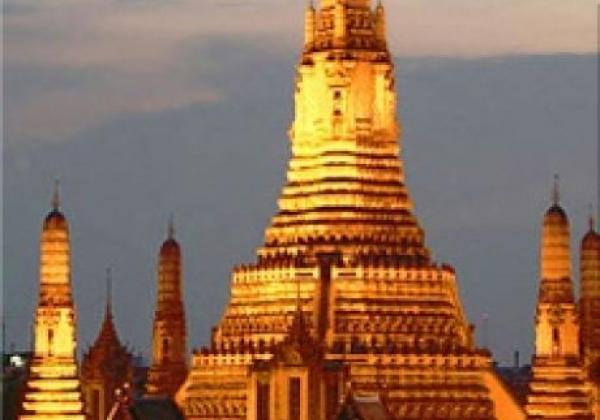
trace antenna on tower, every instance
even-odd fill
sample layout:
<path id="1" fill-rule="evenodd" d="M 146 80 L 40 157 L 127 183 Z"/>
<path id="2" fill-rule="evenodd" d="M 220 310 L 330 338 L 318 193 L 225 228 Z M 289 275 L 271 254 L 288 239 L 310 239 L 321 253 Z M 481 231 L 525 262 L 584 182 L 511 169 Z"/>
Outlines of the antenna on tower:
<path id="1" fill-rule="evenodd" d="M 58 210 L 60 206 L 60 198 L 59 191 L 60 185 L 60 181 L 57 177 L 57 179 L 55 179 L 54 189 L 51 201 L 51 205 L 53 210 Z"/>
<path id="2" fill-rule="evenodd" d="M 592 231 L 596 228 L 595 227 L 594 208 L 592 203 L 589 203 L 588 206 L 589 212 L 589 216 L 588 220 L 589 226 L 590 231 Z"/>
<path id="3" fill-rule="evenodd" d="M 167 233 L 168 235 L 168 239 L 174 239 L 175 234 L 174 219 L 174 215 L 172 211 L 169 216 L 168 226 Z"/>
<path id="4" fill-rule="evenodd" d="M 553 197 L 552 195 L 553 203 L 554 205 L 558 205 L 560 200 L 560 177 L 557 173 L 554 176 Z"/>
<path id="5" fill-rule="evenodd" d="M 112 312 L 112 271 L 110 267 L 109 266 L 106 270 L 106 311 L 108 317 L 111 312 Z"/>

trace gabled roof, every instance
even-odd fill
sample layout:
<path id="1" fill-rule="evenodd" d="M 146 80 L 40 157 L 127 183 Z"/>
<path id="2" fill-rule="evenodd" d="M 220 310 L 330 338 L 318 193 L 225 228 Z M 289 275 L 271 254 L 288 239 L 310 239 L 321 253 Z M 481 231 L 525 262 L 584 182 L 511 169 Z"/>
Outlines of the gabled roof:
<path id="1" fill-rule="evenodd" d="M 88 350 L 84 357 L 82 368 L 83 374 L 88 377 L 100 375 L 107 370 L 113 370 L 122 371 L 131 368 L 133 357 L 126 347 L 120 342 L 114 322 L 110 292 L 110 271 L 108 271 L 107 288 L 107 299 L 104 319 L 98 335 L 94 343 Z"/>

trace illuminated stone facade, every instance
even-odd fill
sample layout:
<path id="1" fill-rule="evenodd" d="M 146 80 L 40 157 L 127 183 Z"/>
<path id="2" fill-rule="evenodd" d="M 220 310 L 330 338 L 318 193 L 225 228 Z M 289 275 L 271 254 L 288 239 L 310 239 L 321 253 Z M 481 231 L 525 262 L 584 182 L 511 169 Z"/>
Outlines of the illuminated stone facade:
<path id="1" fill-rule="evenodd" d="M 185 379 L 187 372 L 187 339 L 185 314 L 182 296 L 182 259 L 180 246 L 174 236 L 173 220 L 169 220 L 168 237 L 160 248 L 158 259 L 158 279 L 157 302 L 153 326 L 152 363 L 148 375 L 148 380 L 146 386 L 146 394 L 151 395 L 173 396 Z"/>
<path id="2" fill-rule="evenodd" d="M 38 304 L 35 312 L 34 329 L 34 348 L 20 416 L 20 420 L 40 420 L 44 419 L 81 420 L 85 419 L 76 358 L 76 315 L 71 287 L 69 230 L 66 218 L 59 210 L 58 190 L 53 198 L 53 209 L 44 220 L 40 243 L 40 284 Z"/>
<path id="3" fill-rule="evenodd" d="M 120 342 L 114 322 L 110 294 L 110 273 L 108 273 L 107 301 L 104 319 L 98 335 L 93 345 L 85 354 L 82 365 L 82 388 L 86 404 L 87 420 L 102 420 L 106 419 L 116 401 L 115 392 L 126 383 L 131 385 L 133 378 L 133 356 Z"/>
<path id="4" fill-rule="evenodd" d="M 392 60 L 386 44 L 384 7 L 379 3 L 373 10 L 370 0 L 322 0 L 318 9 L 310 5 L 305 14 L 305 43 L 297 74 L 295 94 L 295 116 L 289 132 L 292 153 L 286 183 L 278 202 L 279 210 L 265 231 L 265 244 L 258 249 L 256 262 L 233 269 L 230 301 L 219 324 L 214 328 L 210 346 L 194 353 L 190 373 L 175 397 L 188 419 L 317 420 L 333 418 L 348 386 L 356 393 L 380 394 L 391 412 L 399 419 L 522 419 L 525 415 L 492 372 L 490 353 L 474 346 L 473 331 L 461 306 L 454 269 L 433 263 L 406 187 L 399 138 L 401 129 L 396 117 L 397 101 Z M 299 347 L 291 332 L 301 312 L 308 344 Z"/>
<path id="5" fill-rule="evenodd" d="M 568 420 L 593 420 L 589 389 L 586 383 L 586 375 L 581 362 L 579 330 L 580 326 L 578 309 L 576 304 L 571 274 L 571 261 L 569 223 L 566 213 L 558 203 L 558 187 L 556 186 L 554 202 L 545 215 L 542 229 L 541 246 L 540 286 L 535 321 L 535 352 L 532 369 L 533 373 L 526 408 L 529 420 L 545 419 Z"/>
<path id="6" fill-rule="evenodd" d="M 594 231 L 594 222 L 591 217 L 589 230 L 584 237 L 581 244 L 580 259 L 580 272 L 581 286 L 580 301 L 582 354 L 588 378 L 588 383 L 592 391 L 593 408 L 596 416 L 596 420 L 600 420 L 600 235 Z"/>

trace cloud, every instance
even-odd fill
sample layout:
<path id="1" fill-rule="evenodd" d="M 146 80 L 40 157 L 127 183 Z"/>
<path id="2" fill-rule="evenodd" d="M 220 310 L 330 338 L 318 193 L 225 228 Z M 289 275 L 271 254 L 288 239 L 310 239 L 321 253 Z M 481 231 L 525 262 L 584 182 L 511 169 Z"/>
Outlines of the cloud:
<path id="1" fill-rule="evenodd" d="M 258 48 L 272 49 L 281 44 L 274 34 L 283 32 L 288 23 L 283 19 L 267 19 L 259 25 L 247 16 L 261 16 L 270 11 L 277 1 L 267 1 L 254 3 L 230 1 L 99 1 L 74 2 L 70 0 L 52 0 L 43 3 L 20 0 L 7 3 L 5 60 L 7 67 L 6 78 L 9 88 L 6 97 L 6 138 L 9 143 L 56 141 L 71 138 L 80 130 L 130 112 L 157 111 L 222 100 L 226 93 L 210 85 L 209 76 L 219 70 L 220 63 L 208 62 L 201 56 L 185 56 L 191 42 L 196 44 L 195 52 L 200 55 L 218 39 L 243 39 L 248 34 L 252 35 Z M 199 73 L 191 73 L 191 66 Z"/>
<path id="2" fill-rule="evenodd" d="M 5 110 L 5 126 L 7 143 L 13 145 L 28 139 L 35 141 L 63 141 L 71 138 L 79 132 L 90 127 L 97 126 L 110 119 L 130 113 L 154 112 L 175 109 L 196 103 L 212 103 L 224 100 L 224 94 L 218 90 L 207 86 L 194 86 L 191 82 L 175 77 L 169 80 L 161 71 L 151 72 L 135 77 L 129 77 L 114 70 L 92 69 L 73 71 L 60 83 L 55 80 L 62 70 L 54 68 L 39 68 L 35 74 L 39 77 L 47 77 L 57 84 L 53 87 L 32 88 L 27 92 L 11 95 L 14 89 L 32 82 L 29 77 L 21 78 L 17 71 L 8 72 L 7 82 L 16 85 L 9 88 L 8 98 L 10 103 Z"/>
<path id="3" fill-rule="evenodd" d="M 460 56 L 475 56 L 560 53 L 587 53 L 596 51 L 596 11 L 594 2 L 589 0 L 498 0 L 492 1 L 470 0 L 402 0 L 395 3 L 388 2 L 389 18 L 389 29 L 392 46 L 396 53 L 423 56 L 433 55 Z"/>

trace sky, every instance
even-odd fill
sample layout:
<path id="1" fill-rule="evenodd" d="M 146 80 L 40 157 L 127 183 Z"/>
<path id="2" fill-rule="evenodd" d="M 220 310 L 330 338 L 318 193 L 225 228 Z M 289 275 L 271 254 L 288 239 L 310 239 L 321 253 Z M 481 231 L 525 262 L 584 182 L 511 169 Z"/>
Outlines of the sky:
<path id="1" fill-rule="evenodd" d="M 186 301 L 191 348 L 208 343 L 210 327 L 217 322 L 226 303 L 231 266 L 253 260 L 284 180 L 288 146 L 285 133 L 291 119 L 294 69 L 301 46 L 304 0 L 5 0 L 4 5 L 4 245 L 3 284 L 7 342 L 22 348 L 29 345 L 29 330 L 37 296 L 38 237 L 55 178 L 61 178 L 64 211 L 71 223 L 74 289 L 78 308 L 80 351 L 93 341 L 102 318 L 105 267 L 113 267 L 115 311 L 121 338 L 138 351 L 148 354 L 154 298 L 156 253 L 165 235 L 168 214 L 174 211 L 184 259 Z M 490 346 L 500 361 L 510 361 L 514 348 L 530 354 L 537 278 L 538 225 L 549 198 L 553 173 L 561 173 L 564 203 L 573 223 L 573 248 L 585 229 L 589 201 L 595 201 L 596 133 L 595 1 L 589 0 L 386 0 L 389 42 L 396 64 L 408 184 L 435 259 L 455 265 L 464 306 L 477 329 L 479 342 Z M 484 312 L 490 319 L 482 326 Z"/>

